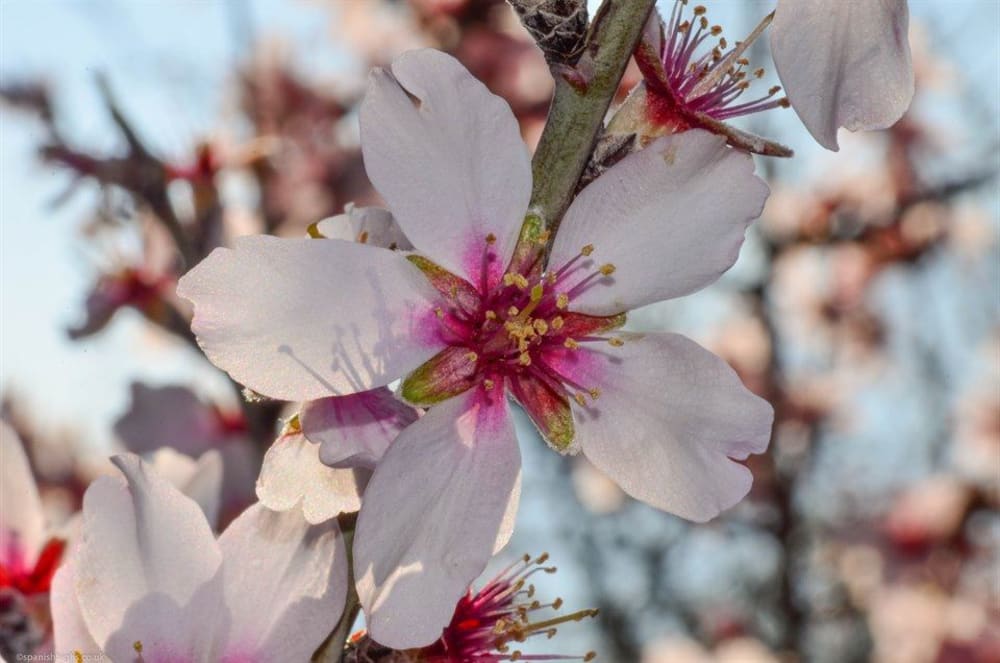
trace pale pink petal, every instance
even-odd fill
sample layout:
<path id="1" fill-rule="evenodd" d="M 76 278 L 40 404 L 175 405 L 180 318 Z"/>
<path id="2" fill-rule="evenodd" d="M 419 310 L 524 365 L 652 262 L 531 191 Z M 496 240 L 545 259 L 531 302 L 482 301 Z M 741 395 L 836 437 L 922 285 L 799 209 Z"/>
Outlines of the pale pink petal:
<path id="1" fill-rule="evenodd" d="M 75 557 L 76 591 L 84 620 L 94 639 L 113 660 L 132 660 L 131 644 L 140 640 L 151 661 L 168 654 L 190 656 L 204 650 L 213 625 L 206 617 L 204 606 L 212 604 L 211 581 L 220 568 L 222 556 L 203 513 L 197 504 L 131 454 L 112 458 L 127 480 L 107 476 L 96 480 L 84 494 L 82 540 Z"/>
<path id="2" fill-rule="evenodd" d="M 54 651 L 65 654 L 75 651 L 81 652 L 85 656 L 101 653 L 100 648 L 91 635 L 83 619 L 80 609 L 75 587 L 75 562 L 71 557 L 57 571 L 52 580 L 50 600 L 54 637 Z"/>
<path id="3" fill-rule="evenodd" d="M 410 251 L 413 247 L 389 211 L 374 207 L 358 207 L 348 204 L 344 213 L 321 220 L 316 225 L 316 230 L 325 238 L 363 243 L 378 247 L 396 250 Z"/>
<path id="4" fill-rule="evenodd" d="M 202 509 L 210 525 L 214 527 L 218 524 L 223 476 L 223 465 L 221 453 L 216 450 L 207 451 L 195 460 L 169 447 L 163 447 L 150 456 L 150 463 L 157 474 L 169 481 L 183 493 L 195 501 Z"/>
<path id="5" fill-rule="evenodd" d="M 593 253 L 576 261 L 558 288 L 571 294 L 571 310 L 597 315 L 612 315 L 643 305 L 692 293 L 714 282 L 736 262 L 747 225 L 760 214 L 769 189 L 755 174 L 751 156 L 727 147 L 724 138 L 701 130 L 693 130 L 662 138 L 618 163 L 581 192 L 569 209 L 555 238 L 549 265 L 554 271 L 578 255 L 585 246 L 594 246 Z M 612 275 L 603 276 L 595 271 L 605 263 L 615 266 Z M 596 276 L 574 294 L 572 286 L 595 272 Z"/>
<path id="6" fill-rule="evenodd" d="M 150 386 L 137 381 L 131 384 L 131 403 L 128 410 L 115 422 L 114 432 L 127 448 L 136 453 L 148 453 L 164 447 L 171 447 L 194 458 L 219 442 L 219 416 L 189 388 L 181 386 Z"/>
<path id="7" fill-rule="evenodd" d="M 45 520 L 41 502 L 28 459 L 18 435 L 6 422 L 0 421 L 0 510 L 0 561 L 9 568 L 28 570 L 34 567 L 36 557 L 44 542 L 45 534 Z"/>
<path id="8" fill-rule="evenodd" d="M 364 467 L 372 469 L 401 430 L 416 420 L 418 416 L 417 410 L 397 399 L 388 388 L 380 388 L 348 396 L 334 397 L 312 401 L 304 405 L 300 415 L 303 434 L 311 441 L 321 445 L 319 455 L 323 463 L 332 467 Z"/>
<path id="9" fill-rule="evenodd" d="M 359 511 L 361 503 L 361 495 L 370 473 L 367 469 L 335 469 L 320 462 L 318 445 L 310 442 L 301 434 L 287 434 L 278 438 L 266 453 L 256 485 L 256 495 L 264 506 L 275 511 L 283 511 L 300 508 L 309 523 L 317 524 L 335 517 L 341 513 Z"/>
<path id="10" fill-rule="evenodd" d="M 586 386 L 599 388 L 600 396 L 585 408 L 574 408 L 577 439 L 588 459 L 635 498 L 690 520 L 707 521 L 739 501 L 748 493 L 753 477 L 746 467 L 733 461 L 767 449 L 773 416 L 772 406 L 746 389 L 731 366 L 687 338 L 673 334 L 626 335 L 623 347 L 565 352 L 558 368 Z"/>
<path id="11" fill-rule="evenodd" d="M 416 249 L 447 269 L 480 284 L 486 235 L 493 234 L 497 239 L 490 273 L 496 278 L 507 265 L 530 199 L 531 175 L 528 152 L 520 136 L 518 124 L 505 100 L 492 94 L 455 59 L 438 51 L 428 49 L 406 52 L 394 61 L 390 71 L 377 69 L 372 73 L 360 114 L 361 138 L 366 172 Z"/>
<path id="12" fill-rule="evenodd" d="M 367 489 L 357 527 L 354 548 L 354 565 L 358 591 L 373 639 L 397 649 L 426 645 L 438 638 L 451 617 L 458 599 L 481 572 L 494 551 L 503 546 L 510 536 L 519 493 L 520 453 L 503 391 L 475 389 L 432 408 L 428 413 L 401 433 L 378 465 Z"/>
<path id="13" fill-rule="evenodd" d="M 344 608 L 348 581 L 346 550 L 336 520 L 331 520 L 321 525 L 310 525 L 296 508 L 279 514 L 258 504 L 249 508 L 228 527 L 219 540 L 224 556 L 223 564 L 225 601 L 230 617 L 228 634 L 218 634 L 223 645 L 221 660 L 236 663 L 247 661 L 307 661 L 337 623 Z"/>
<path id="14" fill-rule="evenodd" d="M 838 2 L 823 0 L 778 0 L 771 35 L 772 56 L 786 95 L 805 126 L 820 144 L 831 150 L 838 150 L 837 129 L 842 126 L 852 131 L 887 128 L 895 123 L 908 108 L 914 92 L 914 77 L 908 40 L 908 8 L 906 0 L 857 0 Z"/>
<path id="15" fill-rule="evenodd" d="M 238 239 L 233 249 L 218 249 L 179 281 L 178 293 L 195 304 L 192 328 L 209 359 L 241 383 L 266 396 L 287 400 L 306 400 L 366 390 L 389 383 L 429 358 L 441 347 L 433 304 L 436 294 L 416 267 L 399 253 L 341 240 L 289 239 L 261 236 Z"/>

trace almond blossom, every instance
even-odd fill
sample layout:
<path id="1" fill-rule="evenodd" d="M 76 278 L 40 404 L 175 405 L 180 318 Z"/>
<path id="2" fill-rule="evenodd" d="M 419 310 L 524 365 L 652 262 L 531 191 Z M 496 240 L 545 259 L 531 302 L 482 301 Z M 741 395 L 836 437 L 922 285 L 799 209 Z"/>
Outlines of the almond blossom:
<path id="1" fill-rule="evenodd" d="M 676 0 L 666 23 L 654 9 L 634 55 L 645 80 L 635 88 L 608 128 L 613 133 L 637 132 L 644 140 L 697 127 L 725 136 L 733 147 L 770 156 L 792 156 L 788 148 L 731 126 L 729 119 L 791 105 L 815 139 L 827 149 L 838 150 L 836 131 L 841 125 L 853 131 L 888 128 L 904 114 L 913 95 L 913 73 L 907 37 L 908 13 L 905 0 L 850 0 L 834 3 L 817 0 L 780 0 L 774 12 L 766 16 L 745 39 L 731 42 L 723 34 L 722 26 L 709 22 L 705 5 L 689 6 L 688 0 Z M 754 98 L 753 82 L 764 77 L 764 68 L 753 68 L 745 53 L 770 25 L 773 60 L 783 86 L 773 86 Z"/>
<path id="2" fill-rule="evenodd" d="M 52 602 L 56 651 L 106 655 L 115 661 L 218 663 L 252 661 L 308 660 L 339 619 L 346 596 L 347 567 L 343 542 L 335 520 L 320 526 L 309 525 L 297 510 L 279 514 L 255 504 L 234 520 L 217 541 L 200 507 L 132 454 L 112 458 L 125 478 L 101 477 L 88 488 L 83 505 L 82 542 L 54 578 Z"/>
<path id="3" fill-rule="evenodd" d="M 377 644 L 363 631 L 351 637 L 345 663 L 362 663 L 370 661 L 383 661 L 387 663 L 499 663 L 505 661 L 590 661 L 596 658 L 594 651 L 579 655 L 525 653 L 520 646 L 532 638 L 553 638 L 561 625 L 594 617 L 599 613 L 595 608 L 564 614 L 557 614 L 563 603 L 561 597 L 546 603 L 536 597 L 535 586 L 528 581 L 536 573 L 556 573 L 556 566 L 543 566 L 549 560 L 546 552 L 535 559 L 526 554 L 501 571 L 477 591 L 471 588 L 459 600 L 451 620 L 437 641 L 425 647 L 406 651 L 394 651 Z"/>
<path id="4" fill-rule="evenodd" d="M 399 397 L 429 412 L 405 428 L 385 451 L 366 490 L 354 540 L 355 577 L 373 638 L 396 649 L 427 645 L 438 638 L 468 586 L 511 535 L 520 489 L 520 456 L 507 396 L 519 402 L 549 444 L 561 453 L 581 452 L 632 496 L 688 519 L 706 521 L 740 500 L 749 490 L 752 475 L 739 461 L 766 448 L 772 419 L 771 406 L 748 391 L 728 365 L 690 340 L 673 334 L 619 332 L 629 309 L 695 292 L 713 282 L 735 262 L 748 224 L 759 215 L 768 192 L 747 155 L 727 148 L 723 139 L 701 130 L 662 138 L 614 166 L 577 196 L 554 239 L 528 209 L 532 181 L 528 155 L 510 109 L 450 57 L 430 49 L 403 54 L 386 70 L 374 70 L 361 112 L 362 145 L 368 174 L 415 250 L 412 254 L 341 240 L 243 238 L 231 249 L 218 249 L 181 280 L 178 292 L 195 304 L 193 329 L 210 359 L 247 387 L 276 399 L 307 400 L 364 393 L 403 377 Z"/>

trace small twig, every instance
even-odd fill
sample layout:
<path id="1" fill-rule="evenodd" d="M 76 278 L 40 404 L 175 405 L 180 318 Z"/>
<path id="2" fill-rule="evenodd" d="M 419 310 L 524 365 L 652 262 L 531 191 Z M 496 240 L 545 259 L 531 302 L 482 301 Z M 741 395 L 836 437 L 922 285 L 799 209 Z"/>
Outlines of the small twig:
<path id="1" fill-rule="evenodd" d="M 356 523 L 356 514 L 344 514 L 337 519 L 340 524 L 347 553 L 348 571 L 348 593 L 343 613 L 337 625 L 312 657 L 312 663 L 338 663 L 343 660 L 345 646 L 353 625 L 360 611 L 361 606 L 355 587 L 353 569 L 353 557 L 352 550 L 354 531 Z"/>
<path id="2" fill-rule="evenodd" d="M 605 0 L 594 17 L 583 53 L 575 67 L 553 67 L 556 86 L 546 125 L 539 142 L 532 162 L 533 180 L 531 207 L 544 221 L 548 229 L 554 234 L 574 194 L 581 175 L 588 161 L 604 119 L 655 0 Z"/>

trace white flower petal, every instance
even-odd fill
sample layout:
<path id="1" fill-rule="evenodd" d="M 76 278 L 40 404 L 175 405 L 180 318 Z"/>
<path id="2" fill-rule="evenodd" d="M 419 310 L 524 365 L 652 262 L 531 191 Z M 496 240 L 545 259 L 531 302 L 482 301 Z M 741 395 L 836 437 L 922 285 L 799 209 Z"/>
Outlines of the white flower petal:
<path id="1" fill-rule="evenodd" d="M 479 284 L 486 236 L 492 233 L 497 239 L 491 273 L 497 279 L 507 264 L 528 206 L 531 188 L 530 160 L 516 121 L 506 101 L 492 94 L 454 58 L 433 49 L 406 52 L 394 61 L 390 71 L 374 70 L 360 113 L 362 147 L 367 174 L 414 246 L 440 265 Z"/>
<path id="2" fill-rule="evenodd" d="M 335 517 L 341 513 L 359 511 L 361 504 L 361 494 L 370 474 L 368 470 L 334 469 L 320 462 L 318 445 L 310 442 L 300 433 L 280 436 L 267 451 L 256 485 L 257 497 L 264 506 L 275 511 L 283 511 L 300 508 L 308 522 L 317 524 Z"/>
<path id="3" fill-rule="evenodd" d="M 437 296 L 420 271 L 399 253 L 341 240 L 289 239 L 261 236 L 238 239 L 233 249 L 218 249 L 180 280 L 177 293 L 195 303 L 192 327 L 209 359 L 241 383 L 262 394 L 283 400 L 306 400 L 370 389 L 393 381 L 432 356 L 441 346 L 432 302 Z"/>
<path id="4" fill-rule="evenodd" d="M 914 92 L 914 79 L 908 37 L 908 8 L 906 0 L 846 0 L 839 2 L 824 0 L 778 0 L 771 35 L 771 48 L 775 65 L 791 105 L 814 138 L 827 149 L 838 150 L 837 129 L 842 126 L 852 131 L 888 128 L 898 120 L 908 108 Z"/>
<path id="5" fill-rule="evenodd" d="M 222 556 L 201 508 L 132 454 L 113 457 L 127 481 L 112 477 L 101 477 L 88 488 L 83 501 L 83 538 L 75 557 L 76 590 L 84 620 L 94 639 L 113 660 L 127 660 L 129 646 L 139 639 L 150 653 L 199 652 L 205 645 L 204 636 L 213 626 L 196 606 L 211 604 L 211 581 L 220 567 Z"/>
<path id="6" fill-rule="evenodd" d="M 45 519 L 40 498 L 27 457 L 18 434 L 5 422 L 0 421 L 0 507 L 0 560 L 5 565 L 26 570 L 32 568 L 45 539 Z"/>
<path id="7" fill-rule="evenodd" d="M 75 587 L 75 562 L 71 557 L 58 569 L 52 580 L 50 599 L 54 638 L 54 652 L 65 653 L 76 651 L 83 653 L 85 659 L 90 655 L 101 653 L 101 649 L 91 635 L 81 613 Z"/>
<path id="8" fill-rule="evenodd" d="M 591 244 L 595 249 L 590 257 L 579 259 L 561 289 L 568 289 L 607 262 L 616 268 L 612 276 L 598 276 L 571 300 L 570 309 L 594 315 L 612 315 L 654 302 L 690 294 L 716 281 L 737 259 L 747 225 L 761 213 L 769 188 L 754 174 L 751 156 L 727 147 L 724 138 L 700 130 L 693 130 L 659 139 L 646 148 L 623 159 L 583 190 L 572 204 L 556 236 L 549 264 L 555 270 L 579 254 L 582 248 Z"/>
<path id="9" fill-rule="evenodd" d="M 374 207 L 358 207 L 348 204 L 344 213 L 323 219 L 316 224 L 316 229 L 326 238 L 363 243 L 382 248 L 407 251 L 413 249 L 412 245 L 389 211 Z"/>
<path id="10" fill-rule="evenodd" d="M 634 498 L 693 521 L 706 521 L 740 501 L 748 492 L 753 478 L 748 468 L 733 461 L 766 450 L 774 412 L 768 403 L 747 390 L 727 363 L 685 337 L 673 334 L 627 335 L 623 347 L 565 353 L 560 369 L 586 385 L 600 388 L 600 396 L 585 409 L 574 408 L 576 434 L 586 457 Z"/>
<path id="11" fill-rule="evenodd" d="M 326 398 L 309 402 L 304 405 L 300 415 L 303 434 L 311 441 L 320 444 L 320 458 L 324 464 L 334 467 L 364 467 L 372 469 L 399 432 L 418 418 L 418 412 L 414 408 L 398 400 L 387 387 L 347 396 Z"/>
<path id="12" fill-rule="evenodd" d="M 343 611 L 347 592 L 348 572 L 345 546 L 335 519 L 321 525 L 309 525 L 297 509 L 278 514 L 257 503 L 239 516 L 218 540 L 224 555 L 223 565 L 225 600 L 231 620 L 223 651 L 223 660 L 240 661 L 307 661 L 337 623 Z"/>
<path id="13" fill-rule="evenodd" d="M 439 638 L 452 615 L 457 601 L 484 568 L 494 551 L 505 544 L 511 533 L 519 493 L 521 460 L 513 426 L 503 393 L 476 389 L 440 404 L 402 432 L 379 463 L 366 492 L 357 527 L 354 548 L 357 587 L 373 639 L 397 650 L 426 645 Z"/>
<path id="14" fill-rule="evenodd" d="M 223 468 L 222 457 L 218 451 L 210 450 L 201 455 L 197 461 L 168 447 L 163 447 L 150 456 L 150 463 L 156 473 L 170 482 L 199 505 L 213 529 L 218 523 L 221 498 Z"/>

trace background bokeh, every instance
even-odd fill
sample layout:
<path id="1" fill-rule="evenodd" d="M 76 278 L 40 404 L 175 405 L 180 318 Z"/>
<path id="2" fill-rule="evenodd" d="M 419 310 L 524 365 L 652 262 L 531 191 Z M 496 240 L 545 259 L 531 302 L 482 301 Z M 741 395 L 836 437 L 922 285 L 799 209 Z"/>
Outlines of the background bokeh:
<path id="1" fill-rule="evenodd" d="M 599 618 L 569 625 L 531 651 L 598 652 L 604 661 L 667 663 L 694 661 L 1000 661 L 1000 255 L 1000 122 L 1000 4 L 994 0 L 911 1 L 917 92 L 911 111 L 888 132 L 842 135 L 840 153 L 816 147 L 790 110 L 749 117 L 743 125 L 795 148 L 793 160 L 757 159 L 774 192 L 736 267 L 717 284 L 691 297 L 642 309 L 629 320 L 633 329 L 668 329 L 689 335 L 731 362 L 748 386 L 774 403 L 777 419 L 770 453 L 749 462 L 757 480 L 749 499 L 711 524 L 694 526 L 630 500 L 581 458 L 564 459 L 547 450 L 526 421 L 519 421 L 526 475 L 519 527 L 507 557 L 547 550 L 561 570 L 537 583 L 546 597 L 561 596 L 569 608 L 599 607 Z M 356 111 L 368 69 L 409 48 L 430 45 L 453 53 L 515 110 L 530 145 L 542 130 L 551 84 L 546 64 L 502 0 L 333 0 L 329 3 L 264 1 L 1 0 L 0 15 L 0 368 L 4 416 L 25 440 L 54 521 L 69 516 L 113 449 L 173 446 L 192 456 L 214 446 L 227 450 L 227 504 L 235 513 L 249 497 L 259 456 L 273 437 L 278 406 L 246 403 L 227 378 L 204 360 L 185 331 L 189 310 L 171 293 L 179 268 L 169 227 L 179 228 L 194 258 L 240 234 L 267 232 L 293 237 L 350 202 L 376 203 L 360 162 Z M 733 40 L 748 32 L 772 2 L 705 2 Z M 769 70 L 762 86 L 774 82 L 765 41 L 754 46 L 751 59 Z M 630 69 L 622 93 L 638 79 Z"/>

